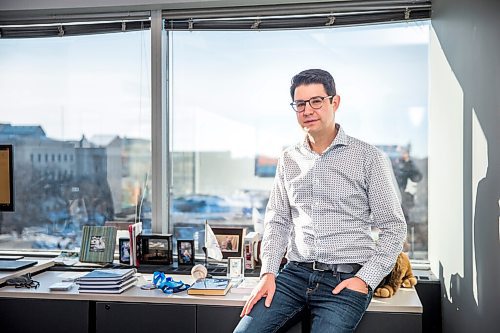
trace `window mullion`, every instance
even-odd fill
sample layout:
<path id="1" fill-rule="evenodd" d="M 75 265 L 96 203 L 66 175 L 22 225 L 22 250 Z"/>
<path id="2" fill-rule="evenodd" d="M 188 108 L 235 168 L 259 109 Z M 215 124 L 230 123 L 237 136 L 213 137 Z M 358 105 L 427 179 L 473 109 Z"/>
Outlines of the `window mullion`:
<path id="1" fill-rule="evenodd" d="M 152 94 L 151 98 L 152 114 L 151 118 L 152 134 L 152 154 L 151 158 L 152 168 L 152 233 L 161 233 L 167 226 L 162 224 L 168 219 L 167 199 L 167 155 L 168 149 L 167 134 L 166 91 L 167 90 L 166 69 L 166 53 L 165 32 L 163 28 L 163 22 L 161 10 L 151 12 L 151 80 Z"/>

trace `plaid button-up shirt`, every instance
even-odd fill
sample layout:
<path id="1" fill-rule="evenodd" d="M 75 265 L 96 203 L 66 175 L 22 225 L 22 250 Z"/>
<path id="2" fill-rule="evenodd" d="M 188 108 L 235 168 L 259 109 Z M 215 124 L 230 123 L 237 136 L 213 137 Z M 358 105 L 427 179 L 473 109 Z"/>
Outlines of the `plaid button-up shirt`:
<path id="1" fill-rule="evenodd" d="M 345 134 L 341 127 L 337 124 L 337 136 L 329 147 L 321 154 L 312 151 L 306 138 L 303 142 L 285 150 L 279 159 L 274 184 L 266 210 L 265 225 L 262 247 L 262 264 L 261 275 L 268 272 L 277 274 L 282 257 L 288 248 L 287 259 L 291 261 L 306 262 L 318 261 L 329 264 L 350 263 L 359 263 L 363 266 L 356 275 L 362 279 L 374 289 L 391 270 L 402 247 L 406 234 L 406 225 L 397 193 L 389 160 L 383 153 L 373 146 Z M 377 242 L 372 238 L 371 232 L 372 225 L 381 230 Z"/>

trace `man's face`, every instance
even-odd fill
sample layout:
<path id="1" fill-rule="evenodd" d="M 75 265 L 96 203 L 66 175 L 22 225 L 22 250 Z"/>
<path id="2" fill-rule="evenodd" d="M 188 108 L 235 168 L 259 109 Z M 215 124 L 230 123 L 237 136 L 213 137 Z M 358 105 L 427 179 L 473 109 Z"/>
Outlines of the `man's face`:
<path id="1" fill-rule="evenodd" d="M 311 107 L 310 103 L 306 103 L 304 112 L 297 112 L 297 119 L 300 126 L 311 135 L 319 134 L 320 135 L 327 134 L 334 130 L 335 122 L 335 113 L 338 107 L 340 100 L 339 96 L 335 96 L 330 103 L 330 98 L 325 98 L 320 108 L 316 109 Z M 321 84 L 310 84 L 308 85 L 301 85 L 296 88 L 294 94 L 294 101 L 302 100 L 303 101 L 308 100 L 314 97 L 324 97 L 328 96 L 323 85 Z"/>

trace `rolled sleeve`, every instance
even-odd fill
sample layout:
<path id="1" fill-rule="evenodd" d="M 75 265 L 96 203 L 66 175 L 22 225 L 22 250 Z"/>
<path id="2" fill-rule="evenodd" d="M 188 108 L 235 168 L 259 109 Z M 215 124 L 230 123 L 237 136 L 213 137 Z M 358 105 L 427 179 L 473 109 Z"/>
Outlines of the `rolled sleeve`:
<path id="1" fill-rule="evenodd" d="M 397 191 L 392 180 L 392 170 L 387 160 L 380 151 L 367 166 L 368 184 L 368 194 L 369 202 L 374 224 L 380 231 L 379 237 L 374 250 L 373 255 L 363 266 L 356 275 L 365 281 L 374 290 L 383 278 L 390 273 L 402 249 L 407 230 L 406 224 L 400 203 L 397 196 Z"/>
<path id="2" fill-rule="evenodd" d="M 286 251 L 292 226 L 292 219 L 290 211 L 290 206 L 285 187 L 285 183 L 283 173 L 282 158 L 279 159 L 278 165 L 273 187 L 266 210 L 264 222 L 265 226 L 262 244 L 262 253 L 261 251 L 262 266 L 260 276 L 266 273 L 272 273 L 277 275 L 281 261 Z"/>

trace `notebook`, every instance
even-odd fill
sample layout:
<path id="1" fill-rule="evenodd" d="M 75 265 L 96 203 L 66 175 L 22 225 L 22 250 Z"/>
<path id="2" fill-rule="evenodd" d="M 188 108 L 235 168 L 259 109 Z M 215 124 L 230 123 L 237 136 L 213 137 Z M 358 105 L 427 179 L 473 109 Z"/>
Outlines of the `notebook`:
<path id="1" fill-rule="evenodd" d="M 23 269 L 34 265 L 37 264 L 37 261 L 17 260 L 0 260 L 0 271 L 11 271 Z"/>

